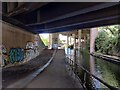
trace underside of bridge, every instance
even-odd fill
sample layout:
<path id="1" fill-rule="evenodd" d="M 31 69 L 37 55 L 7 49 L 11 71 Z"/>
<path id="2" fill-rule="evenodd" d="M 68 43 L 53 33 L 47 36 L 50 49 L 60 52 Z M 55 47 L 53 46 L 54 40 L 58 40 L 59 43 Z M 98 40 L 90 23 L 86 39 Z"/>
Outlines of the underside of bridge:
<path id="1" fill-rule="evenodd" d="M 3 2 L 2 5 L 2 20 L 8 22 L 24 29 L 35 34 L 42 33 L 52 33 L 57 32 L 68 31 L 85 28 L 89 28 L 107 25 L 119 24 L 120 22 L 119 17 L 120 19 L 120 14 L 119 9 L 120 7 L 119 2 Z"/>
<path id="2" fill-rule="evenodd" d="M 77 73 L 78 64 L 82 66 L 81 60 L 84 60 L 90 61 L 90 72 L 94 73 L 95 69 L 94 60 L 89 57 L 91 59 L 85 58 L 86 59 L 81 59 L 81 51 L 84 51 L 92 55 L 95 51 L 95 40 L 98 34 L 98 27 L 112 25 L 120 24 L 120 2 L 2 2 L 2 6 L 0 6 L 1 11 L 0 14 L 2 18 L 0 16 L 0 25 L 2 25 L 2 29 L 0 29 L 0 56 L 2 56 L 0 60 L 0 66 L 3 67 L 3 75 L 4 77 L 2 81 L 6 88 L 10 84 L 14 86 L 11 80 L 14 82 L 18 81 L 22 75 L 26 74 L 27 77 L 27 71 L 31 73 L 39 68 L 40 68 L 37 73 L 35 71 L 35 75 L 31 75 L 36 77 L 41 71 L 39 70 L 43 70 L 52 62 L 51 66 L 49 67 L 47 72 L 43 73 L 43 77 L 40 79 L 36 78 L 35 83 L 28 85 L 28 87 L 36 86 L 39 87 L 44 87 L 48 86 L 53 87 L 61 86 L 74 87 L 68 83 L 72 83 L 67 76 L 65 68 L 67 63 L 72 67 L 71 69 L 67 68 Z M 49 33 L 48 47 L 46 48 L 39 34 L 43 33 Z M 95 76 L 86 71 L 82 68 L 86 72 L 82 74 L 84 75 L 88 83 L 90 83 L 86 77 L 88 73 L 103 84 L 112 90 L 113 90 L 113 87 L 107 84 Z M 60 43 L 59 34 L 67 36 L 64 45 L 64 47 L 59 49 L 66 49 L 64 50 L 58 50 Z M 29 76 L 26 80 L 21 81 L 21 83 L 17 82 L 18 86 L 32 80 Z M 87 83 L 83 79 L 83 84 Z M 48 48 L 53 49 L 48 51 Z M 113 65 L 106 67 L 113 67 Z M 88 67 L 88 63 L 85 62 Z M 44 69 L 41 69 L 42 65 Z M 87 54 L 84 56 L 87 57 Z M 80 58 L 80 62 L 78 62 L 79 60 Z M 63 62 L 66 60 L 67 62 Z M 6 69 L 8 66 L 8 70 Z M 107 73 L 106 71 L 105 69 L 105 73 Z M 58 83 L 55 82 L 58 81 Z M 119 73 L 118 76 L 119 78 Z M 111 80 L 112 81 L 113 77 Z"/>

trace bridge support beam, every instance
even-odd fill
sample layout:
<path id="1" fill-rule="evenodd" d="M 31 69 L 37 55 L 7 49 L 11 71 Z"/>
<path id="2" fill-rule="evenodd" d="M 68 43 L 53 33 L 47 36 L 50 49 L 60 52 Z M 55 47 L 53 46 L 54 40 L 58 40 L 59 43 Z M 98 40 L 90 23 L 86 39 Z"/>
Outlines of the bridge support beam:
<path id="1" fill-rule="evenodd" d="M 49 34 L 49 43 L 48 48 L 51 49 L 52 47 L 52 34 Z"/>
<path id="2" fill-rule="evenodd" d="M 76 72 L 76 34 L 73 34 L 74 42 L 74 61 L 73 66 L 74 64 L 74 69 Z"/>
<path id="3" fill-rule="evenodd" d="M 78 48 L 80 51 L 81 45 L 81 30 L 78 30 Z"/>
<path id="4" fill-rule="evenodd" d="M 91 28 L 90 31 L 90 53 L 96 52 L 95 51 L 95 40 L 98 34 L 98 28 Z"/>
<path id="5" fill-rule="evenodd" d="M 67 49 L 69 45 L 69 34 L 67 34 Z"/>
<path id="6" fill-rule="evenodd" d="M 67 52 L 67 58 L 69 55 L 69 48 L 68 50 L 69 42 L 69 34 L 67 34 L 67 46 L 66 44 Z"/>
<path id="7" fill-rule="evenodd" d="M 57 33 L 53 33 L 52 36 L 52 49 L 58 49 L 58 40 L 59 34 Z"/>

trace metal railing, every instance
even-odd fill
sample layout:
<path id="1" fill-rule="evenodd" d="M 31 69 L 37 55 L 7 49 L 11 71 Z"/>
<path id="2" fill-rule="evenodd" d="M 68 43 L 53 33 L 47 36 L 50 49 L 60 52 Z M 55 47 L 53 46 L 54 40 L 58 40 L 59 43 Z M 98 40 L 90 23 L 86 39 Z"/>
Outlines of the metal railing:
<path id="1" fill-rule="evenodd" d="M 73 61 L 74 60 L 69 59 L 70 63 L 68 62 L 67 62 L 71 67 L 72 69 L 75 73 L 76 75 L 76 70 L 77 68 L 81 68 L 85 73 L 89 75 L 103 84 L 111 90 L 119 90 L 119 89 L 112 86 L 108 84 L 102 80 L 91 73 L 86 69 L 82 66 L 79 65 Z M 84 86 L 86 82 L 85 81 L 86 76 L 85 74 L 84 81 L 83 86 Z"/>

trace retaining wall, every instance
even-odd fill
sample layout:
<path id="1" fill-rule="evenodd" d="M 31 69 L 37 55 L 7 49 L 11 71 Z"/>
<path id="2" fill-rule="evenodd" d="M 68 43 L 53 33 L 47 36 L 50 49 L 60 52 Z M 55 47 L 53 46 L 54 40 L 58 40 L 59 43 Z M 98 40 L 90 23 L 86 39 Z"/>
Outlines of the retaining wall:
<path id="1" fill-rule="evenodd" d="M 29 41 L 33 42 L 35 38 L 35 35 L 29 32 L 25 31 L 25 30 L 20 28 L 8 23 L 4 22 L 2 22 L 2 46 L 3 44 L 6 48 L 8 52 L 10 49 L 11 48 L 16 48 L 20 47 L 21 48 L 25 48 L 26 45 L 28 41 Z"/>

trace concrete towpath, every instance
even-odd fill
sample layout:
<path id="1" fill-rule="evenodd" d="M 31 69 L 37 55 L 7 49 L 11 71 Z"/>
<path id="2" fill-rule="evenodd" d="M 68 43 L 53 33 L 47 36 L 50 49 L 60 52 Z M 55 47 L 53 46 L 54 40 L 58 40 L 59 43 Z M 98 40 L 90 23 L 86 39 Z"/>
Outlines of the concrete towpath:
<path id="1" fill-rule="evenodd" d="M 64 59 L 65 61 L 65 55 L 64 50 L 57 50 L 56 54 L 53 60 L 49 66 L 41 73 L 32 81 L 24 88 L 77 88 L 75 84 L 74 83 L 73 77 L 72 79 L 71 76 L 67 73 L 65 63 Z"/>

